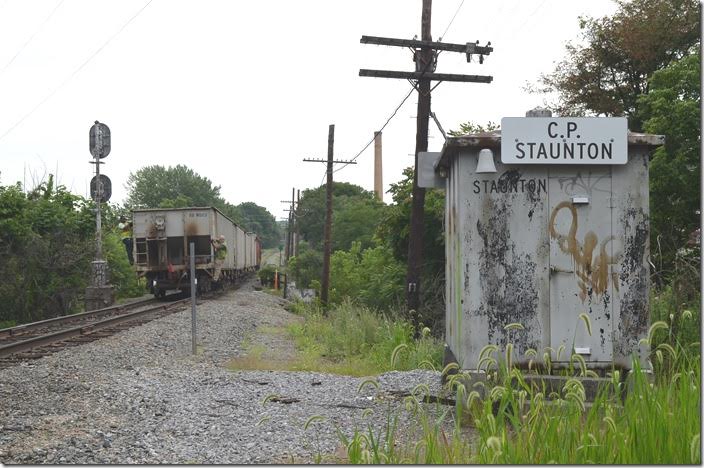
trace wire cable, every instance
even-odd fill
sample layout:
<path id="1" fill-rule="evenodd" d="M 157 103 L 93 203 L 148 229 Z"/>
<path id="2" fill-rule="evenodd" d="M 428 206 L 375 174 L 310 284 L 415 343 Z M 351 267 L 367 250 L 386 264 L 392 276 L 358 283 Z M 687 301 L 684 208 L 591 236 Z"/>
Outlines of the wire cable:
<path id="1" fill-rule="evenodd" d="M 542 8 L 545 4 L 547 0 L 543 0 L 529 15 L 525 17 L 525 19 L 521 24 L 521 25 L 516 28 L 514 28 L 509 40 L 511 40 L 515 38 L 516 34 L 522 30 L 533 16 L 535 16 L 538 11 L 542 9 Z"/>
<path id="2" fill-rule="evenodd" d="M 443 38 L 446 34 L 456 17 L 464 3 L 465 0 L 462 0 L 456 11 L 445 30 L 442 35 L 438 38 L 438 41 L 441 42 Z"/>
<path id="3" fill-rule="evenodd" d="M 0 77 L 8 68 L 23 51 L 34 38 L 43 28 L 46 24 L 53 16 L 57 10 L 64 2 L 64 0 L 60 0 L 54 8 L 50 13 L 40 25 L 39 27 L 20 48 L 16 54 L 10 59 L 0 71 Z"/>
<path id="4" fill-rule="evenodd" d="M 417 88 L 420 93 L 420 91 L 417 87 L 417 84 L 412 84 L 412 88 L 392 113 L 381 128 L 376 133 L 380 132 L 384 129 L 397 113 L 406 101 Z M 369 146 L 374 140 L 374 136 L 372 139 L 348 162 L 354 162 Z M 426 63 L 421 72 L 418 82 L 425 74 L 429 66 L 435 62 L 434 58 Z M 350 164 L 344 164 L 343 166 L 333 171 L 333 174 L 340 171 Z"/>
<path id="5" fill-rule="evenodd" d="M 115 33 L 83 62 L 79 67 L 74 70 L 72 74 L 33 108 L 30 112 L 25 115 L 0 136 L 0 140 L 4 139 L 7 135 L 27 119 L 69 82 L 96 56 L 116 37 L 135 19 L 151 4 L 153 0 L 148 0 L 145 5 L 123 24 L 121 28 Z"/>
<path id="6" fill-rule="evenodd" d="M 323 176 L 319 185 L 320 186 L 322 186 L 327 174 L 327 166 L 323 174 Z"/>
<path id="7" fill-rule="evenodd" d="M 384 124 L 378 131 L 379 132 L 383 131 L 384 129 L 397 113 L 406 101 L 411 95 L 415 91 L 415 87 L 413 87 L 396 108 L 393 112 L 388 118 Z M 355 161 L 370 145 L 374 140 L 374 136 L 370 140 L 350 161 L 351 162 Z M 347 167 L 347 163 L 345 165 L 333 171 L 335 173 Z"/>

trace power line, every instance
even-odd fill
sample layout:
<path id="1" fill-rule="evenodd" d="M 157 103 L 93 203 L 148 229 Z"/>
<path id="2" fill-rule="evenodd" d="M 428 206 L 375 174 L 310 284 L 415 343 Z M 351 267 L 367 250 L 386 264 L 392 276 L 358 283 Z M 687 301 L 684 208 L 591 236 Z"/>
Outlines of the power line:
<path id="1" fill-rule="evenodd" d="M 52 18 L 54 14 L 57 10 L 64 2 L 64 0 L 60 0 L 58 3 L 38 28 L 20 48 L 16 54 L 10 59 L 0 71 L 1 76 L 7 69 L 21 53 L 33 39 L 43 28 L 48 21 Z"/>
<path id="2" fill-rule="evenodd" d="M 462 0 L 456 11 L 442 35 L 438 38 L 438 41 L 442 41 L 442 39 L 446 34 L 456 17 L 464 3 L 465 0 Z"/>
<path id="3" fill-rule="evenodd" d="M 47 101 L 68 83 L 96 56 L 116 37 L 136 18 L 151 4 L 153 0 L 148 0 L 146 4 L 141 9 L 125 22 L 119 30 L 115 33 L 101 46 L 92 54 L 63 82 L 41 101 L 28 113 L 7 130 L 0 138 L 0 140 L 4 139 L 7 135 L 22 123 L 44 104 Z"/>
<path id="4" fill-rule="evenodd" d="M 518 28 L 514 28 L 511 36 L 510 39 L 513 39 L 516 35 L 519 32 L 525 27 L 528 22 L 545 4 L 547 0 L 543 0 L 529 15 L 525 17 L 525 19 Z"/>
<path id="5" fill-rule="evenodd" d="M 388 118 L 384 124 L 378 131 L 379 132 L 383 131 L 384 129 L 392 119 L 395 116 L 402 106 L 411 95 L 415 89 L 414 86 L 409 92 L 403 99 L 393 112 Z M 374 140 L 374 136 L 370 140 L 350 161 L 355 161 L 370 145 Z M 334 170 L 334 174 L 348 166 L 346 165 Z"/>
<path id="6" fill-rule="evenodd" d="M 382 132 L 384 129 L 397 113 L 406 101 L 417 88 L 417 85 L 411 82 L 412 88 L 392 113 L 381 128 L 376 132 Z M 373 136 L 368 143 L 349 161 L 354 162 L 369 146 L 373 142 L 375 138 Z M 433 60 L 426 62 L 420 73 L 420 78 L 422 78 L 426 73 L 429 67 L 434 64 Z M 332 172 L 335 173 L 347 167 L 347 165 L 345 165 Z"/>

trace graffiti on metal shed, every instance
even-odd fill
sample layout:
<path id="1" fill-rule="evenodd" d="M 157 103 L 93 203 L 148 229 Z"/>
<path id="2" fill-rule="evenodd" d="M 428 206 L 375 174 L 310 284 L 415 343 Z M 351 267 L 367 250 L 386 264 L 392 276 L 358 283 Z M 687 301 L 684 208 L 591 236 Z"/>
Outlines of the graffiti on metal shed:
<path id="1" fill-rule="evenodd" d="M 554 208 L 549 221 L 550 237 L 556 240 L 561 251 L 571 256 L 574 263 L 574 272 L 577 277 L 580 301 L 584 302 L 587 296 L 592 293 L 598 296 L 604 294 L 607 290 L 610 279 L 617 293 L 619 289 L 619 280 L 618 275 L 613 269 L 613 265 L 617 264 L 622 254 L 618 252 L 613 255 L 608 255 L 607 248 L 608 244 L 616 239 L 614 235 L 608 236 L 599 243 L 598 237 L 592 230 L 586 233 L 582 243 L 577 239 L 578 219 L 577 211 L 573 203 L 569 201 L 563 201 Z M 558 212 L 563 209 L 567 209 L 572 217 L 568 234 L 558 233 L 555 224 Z M 594 254 L 598 246 L 598 254 Z"/>

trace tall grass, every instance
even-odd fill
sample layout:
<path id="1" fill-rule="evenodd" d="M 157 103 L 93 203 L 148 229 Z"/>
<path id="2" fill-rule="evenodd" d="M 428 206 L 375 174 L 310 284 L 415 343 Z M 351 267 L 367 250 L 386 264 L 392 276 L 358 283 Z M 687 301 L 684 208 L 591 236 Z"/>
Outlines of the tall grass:
<path id="1" fill-rule="evenodd" d="M 394 369 L 407 370 L 425 366 L 429 368 L 437 368 L 441 365 L 442 353 L 442 345 L 436 338 L 430 337 L 427 328 L 419 340 L 413 340 L 414 330 L 410 322 L 391 318 L 370 309 L 345 302 L 331 310 L 324 316 L 318 307 L 298 305 L 293 311 L 305 317 L 303 322 L 290 325 L 289 329 L 295 340 L 300 356 L 300 369 L 305 370 L 315 370 L 359 376 L 373 375 Z"/>
<path id="2" fill-rule="evenodd" d="M 664 347 L 658 333 L 667 332 L 668 325 L 657 321 L 652 327 L 647 340 L 657 361 L 658 351 L 669 356 L 669 366 L 654 366 L 656 376 L 641 368 L 637 359 L 633 358 L 632 369 L 625 378 L 616 369 L 601 386 L 593 402 L 587 402 L 585 389 L 579 379 L 567 378 L 563 389 L 558 393 L 547 394 L 546 388 L 527 384 L 524 371 L 507 366 L 491 356 L 503 351 L 491 346 L 484 355 L 485 362 L 493 362 L 494 383 L 486 386 L 483 399 L 479 391 L 484 384 L 473 383 L 461 373 L 448 377 L 448 384 L 457 402 L 455 408 L 422 405 L 422 392 L 407 397 L 406 406 L 395 413 L 411 410 L 416 418 L 418 431 L 411 440 L 403 440 L 393 426 L 384 428 L 375 437 L 371 427 L 365 432 L 355 432 L 351 438 L 341 438 L 348 448 L 349 463 L 379 463 L 448 464 L 453 463 L 542 464 L 697 464 L 701 463 L 700 432 L 701 416 L 701 368 L 698 353 L 679 345 Z M 586 374 L 581 365 L 574 368 L 582 375 Z M 445 418 L 453 420 L 451 424 L 442 424 Z"/>

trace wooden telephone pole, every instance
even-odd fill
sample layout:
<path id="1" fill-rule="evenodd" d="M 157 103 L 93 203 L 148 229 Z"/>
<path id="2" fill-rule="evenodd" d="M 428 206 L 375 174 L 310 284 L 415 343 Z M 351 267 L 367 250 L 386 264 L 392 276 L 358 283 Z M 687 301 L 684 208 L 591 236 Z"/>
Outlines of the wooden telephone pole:
<path id="1" fill-rule="evenodd" d="M 383 202 L 383 177 L 382 170 L 383 172 L 382 155 L 382 132 L 374 132 L 374 191 L 378 200 Z"/>
<path id="2" fill-rule="evenodd" d="M 294 195 L 296 190 L 294 186 L 292 189 L 292 196 L 291 200 L 279 201 L 282 203 L 287 203 L 291 207 L 287 210 L 283 210 L 289 212 L 288 219 L 287 232 L 285 250 L 285 259 L 287 263 L 291 256 L 295 256 L 297 254 L 294 250 L 294 226 L 297 230 L 297 221 L 295 218 L 295 202 Z"/>
<path id="3" fill-rule="evenodd" d="M 432 41 L 431 32 L 431 20 L 432 0 L 422 0 L 421 40 L 409 40 L 368 36 L 362 36 L 360 43 L 404 47 L 408 47 L 414 49 L 415 72 L 360 69 L 359 74 L 361 76 L 415 80 L 414 86 L 418 93 L 417 122 L 414 172 L 408 254 L 407 284 L 406 289 L 408 310 L 417 329 L 419 314 L 423 237 L 425 189 L 418 187 L 418 153 L 427 151 L 428 128 L 431 105 L 431 81 L 444 81 L 490 83 L 494 78 L 490 76 L 446 74 L 435 73 L 436 64 L 439 51 L 464 52 L 469 63 L 473 55 L 479 55 L 479 62 L 483 64 L 484 56 L 490 54 L 493 50 L 489 45 L 482 47 L 478 43 L 452 44 Z"/>
<path id="4" fill-rule="evenodd" d="M 327 309 L 330 274 L 331 239 L 332 225 L 332 206 L 333 184 L 333 163 L 350 164 L 357 164 L 353 161 L 333 160 L 334 134 L 334 123 L 329 126 L 327 160 L 321 159 L 303 159 L 304 162 L 323 162 L 327 164 L 327 169 L 326 174 L 327 178 L 326 191 L 326 220 L 324 230 L 324 250 L 323 269 L 321 283 L 321 292 L 320 297 L 324 311 Z"/>
<path id="5" fill-rule="evenodd" d="M 298 256 L 298 245 L 300 234 L 299 226 L 299 222 L 296 218 L 295 223 L 294 237 L 293 248 L 293 256 Z M 296 204 L 294 210 L 294 217 L 298 216 L 297 212 L 300 201 L 300 188 L 296 192 Z"/>

